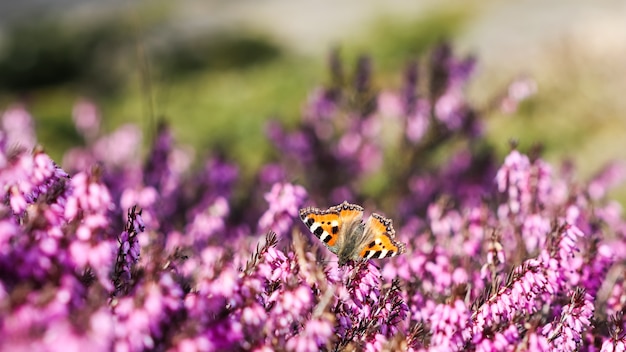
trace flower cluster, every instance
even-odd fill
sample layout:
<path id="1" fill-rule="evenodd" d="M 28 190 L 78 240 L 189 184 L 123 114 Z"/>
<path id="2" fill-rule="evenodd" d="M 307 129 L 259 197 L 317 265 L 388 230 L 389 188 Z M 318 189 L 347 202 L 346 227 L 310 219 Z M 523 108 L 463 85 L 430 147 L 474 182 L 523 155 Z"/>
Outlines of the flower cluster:
<path id="1" fill-rule="evenodd" d="M 608 199 L 610 189 L 623 179 L 624 168 L 614 163 L 587 182 L 575 181 L 570 167 L 560 172 L 535 154 L 529 156 L 514 148 L 501 162 L 482 136 L 483 117 L 494 111 L 474 108 L 463 92 L 476 62 L 472 58 L 457 58 L 447 44 L 435 48 L 424 67 L 408 63 L 401 88 L 384 90 L 374 87 L 372 60 L 360 57 L 352 76 L 348 78 L 336 52 L 331 57 L 331 84 L 314 90 L 296 127 L 288 128 L 275 121 L 268 122 L 266 134 L 279 151 L 250 179 L 241 180 L 238 164 L 219 153 L 211 154 L 195 169 L 191 150 L 177 145 L 167 124 L 159 127 L 145 162 L 140 158 L 141 132 L 128 124 L 107 135 L 100 131 L 100 114 L 94 104 L 81 99 L 73 111 L 74 124 L 85 143 L 66 152 L 60 168 L 36 143 L 33 120 L 25 107 L 17 105 L 5 109 L 0 127 L 0 350 L 187 351 L 312 351 L 363 350 L 456 351 L 591 350 L 620 351 L 626 346 L 626 283 L 623 266 L 626 255 L 626 227 L 619 204 Z M 363 204 L 392 218 L 398 239 L 407 244 L 406 253 L 391 259 L 352 262 L 338 267 L 337 259 L 299 222 L 299 208 L 311 205 L 323 207 L 346 201 Z M 509 114 L 536 89 L 526 78 L 515 81 L 492 106 Z"/>

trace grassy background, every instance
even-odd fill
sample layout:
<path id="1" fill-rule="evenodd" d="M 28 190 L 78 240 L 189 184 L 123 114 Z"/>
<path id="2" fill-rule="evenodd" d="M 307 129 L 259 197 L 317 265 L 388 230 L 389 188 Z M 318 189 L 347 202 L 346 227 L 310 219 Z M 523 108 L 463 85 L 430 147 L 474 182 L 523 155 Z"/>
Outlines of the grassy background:
<path id="1" fill-rule="evenodd" d="M 325 55 L 298 52 L 270 34 L 251 28 L 203 31 L 174 36 L 164 28 L 171 14 L 167 6 L 144 6 L 134 10 L 92 21 L 70 21 L 52 16 L 38 21 L 17 22 L 5 27 L 5 36 L 0 53 L 0 110 L 17 101 L 26 104 L 36 120 L 39 141 L 57 161 L 69 147 L 81 142 L 71 123 L 72 106 L 80 96 L 96 101 L 102 112 L 104 128 L 108 132 L 123 123 L 131 122 L 141 126 L 147 144 L 158 120 L 163 118 L 171 122 L 177 141 L 194 147 L 200 156 L 217 149 L 241 163 L 246 174 L 253 172 L 271 152 L 262 130 L 266 119 L 273 116 L 289 123 L 297 120 L 308 93 L 328 79 Z M 567 158 L 574 160 L 583 178 L 593 174 L 608 160 L 622 158 L 626 140 L 625 107 L 617 92 L 624 88 L 623 71 L 612 59 L 589 53 L 579 45 L 580 37 L 560 39 L 556 45 L 540 48 L 533 61 L 522 63 L 512 60 L 488 61 L 486 66 L 480 66 L 468 92 L 478 106 L 484 105 L 519 73 L 529 73 L 539 84 L 538 95 L 525 103 L 514 116 L 491 116 L 487 126 L 487 135 L 503 156 L 508 149 L 508 141 L 515 138 L 523 151 L 538 143 L 544 144 L 544 157 L 553 162 Z M 464 42 L 464 35 L 482 14 L 480 7 L 469 6 L 437 8 L 411 18 L 380 17 L 348 40 L 338 42 L 346 68 L 351 68 L 357 56 L 366 52 L 373 58 L 376 86 L 389 89 L 399 87 L 404 64 L 413 58 L 423 59 L 423 54 L 431 45 L 445 38 L 457 43 L 463 54 L 472 53 L 472 45 Z M 620 188 L 618 198 L 626 199 L 626 188 Z"/>

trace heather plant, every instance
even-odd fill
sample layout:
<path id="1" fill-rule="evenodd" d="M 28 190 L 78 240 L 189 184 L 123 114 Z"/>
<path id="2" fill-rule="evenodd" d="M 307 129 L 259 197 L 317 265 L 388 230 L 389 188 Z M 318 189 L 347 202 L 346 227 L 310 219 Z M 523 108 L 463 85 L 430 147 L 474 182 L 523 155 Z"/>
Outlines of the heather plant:
<path id="1" fill-rule="evenodd" d="M 472 74 L 474 59 L 456 57 L 447 44 L 434 49 L 427 61 L 408 63 L 400 90 L 376 89 L 371 59 L 359 58 L 354 74 L 349 78 L 337 54 L 331 56 L 331 83 L 313 91 L 296 126 L 287 127 L 270 120 L 266 132 L 277 151 L 250 182 L 241 182 L 238 164 L 215 152 L 194 166 L 192 153 L 175 142 L 169 126 L 161 123 L 144 162 L 139 151 L 141 132 L 133 125 L 122 126 L 108 135 L 101 132 L 98 108 L 88 101 L 78 101 L 72 117 L 85 143 L 66 152 L 61 167 L 36 145 L 33 120 L 24 106 L 16 105 L 4 110 L 0 138 L 0 186 L 4 196 L 0 211 L 0 350 L 186 351 L 245 350 L 329 351 L 348 350 L 519 351 L 551 350 L 624 351 L 625 278 L 623 268 L 626 228 L 619 203 L 609 200 L 609 190 L 624 177 L 624 168 L 614 163 L 587 182 L 577 181 L 569 165 L 557 171 L 536 153 L 527 156 L 513 146 L 502 162 L 482 135 L 484 119 L 497 108 L 509 113 L 535 89 L 528 79 L 517 80 L 489 109 L 478 109 L 465 97 L 464 86 Z M 326 207 L 346 200 L 380 210 L 393 220 L 397 238 L 406 244 L 406 252 L 399 257 L 346 263 L 343 267 L 299 221 L 299 209 L 311 205 Z"/>

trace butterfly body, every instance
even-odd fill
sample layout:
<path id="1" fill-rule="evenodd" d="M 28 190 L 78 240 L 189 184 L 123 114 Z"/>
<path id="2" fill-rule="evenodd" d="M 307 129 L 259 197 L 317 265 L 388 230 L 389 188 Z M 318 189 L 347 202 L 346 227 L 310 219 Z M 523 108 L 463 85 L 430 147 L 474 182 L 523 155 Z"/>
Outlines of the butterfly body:
<path id="1" fill-rule="evenodd" d="M 301 219 L 313 234 L 322 241 L 329 250 L 339 257 L 339 265 L 343 265 L 350 260 L 359 260 L 390 257 L 403 253 L 406 245 L 395 240 L 395 233 L 390 220 L 378 214 L 372 214 L 364 224 L 363 219 L 363 208 L 358 205 L 348 203 L 344 201 L 343 203 L 324 210 L 312 207 L 301 209 L 300 214 Z"/>

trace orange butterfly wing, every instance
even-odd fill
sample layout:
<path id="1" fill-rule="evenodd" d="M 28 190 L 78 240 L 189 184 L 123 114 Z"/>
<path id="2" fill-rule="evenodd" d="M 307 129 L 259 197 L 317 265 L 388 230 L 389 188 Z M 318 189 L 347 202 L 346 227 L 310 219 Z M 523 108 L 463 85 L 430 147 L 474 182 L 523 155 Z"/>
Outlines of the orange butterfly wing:
<path id="1" fill-rule="evenodd" d="M 390 220 L 378 214 L 374 213 L 369 218 L 366 224 L 366 231 L 372 232 L 372 241 L 365 245 L 360 253 L 360 257 L 366 259 L 392 257 L 401 254 L 405 252 L 405 244 L 395 240 L 395 231 Z"/>
<path id="2" fill-rule="evenodd" d="M 357 205 L 348 203 L 344 201 L 343 203 L 325 210 L 311 207 L 300 210 L 300 218 L 314 235 L 324 243 L 330 251 L 336 254 L 338 253 L 337 241 L 339 237 L 342 225 L 354 221 L 360 221 L 363 212 L 363 208 Z"/>
<path id="3" fill-rule="evenodd" d="M 339 232 L 340 221 L 341 221 L 339 213 L 330 209 L 324 211 L 314 208 L 305 208 L 300 211 L 300 216 L 302 220 L 312 233 L 333 251 L 332 247 L 336 244 Z"/>

